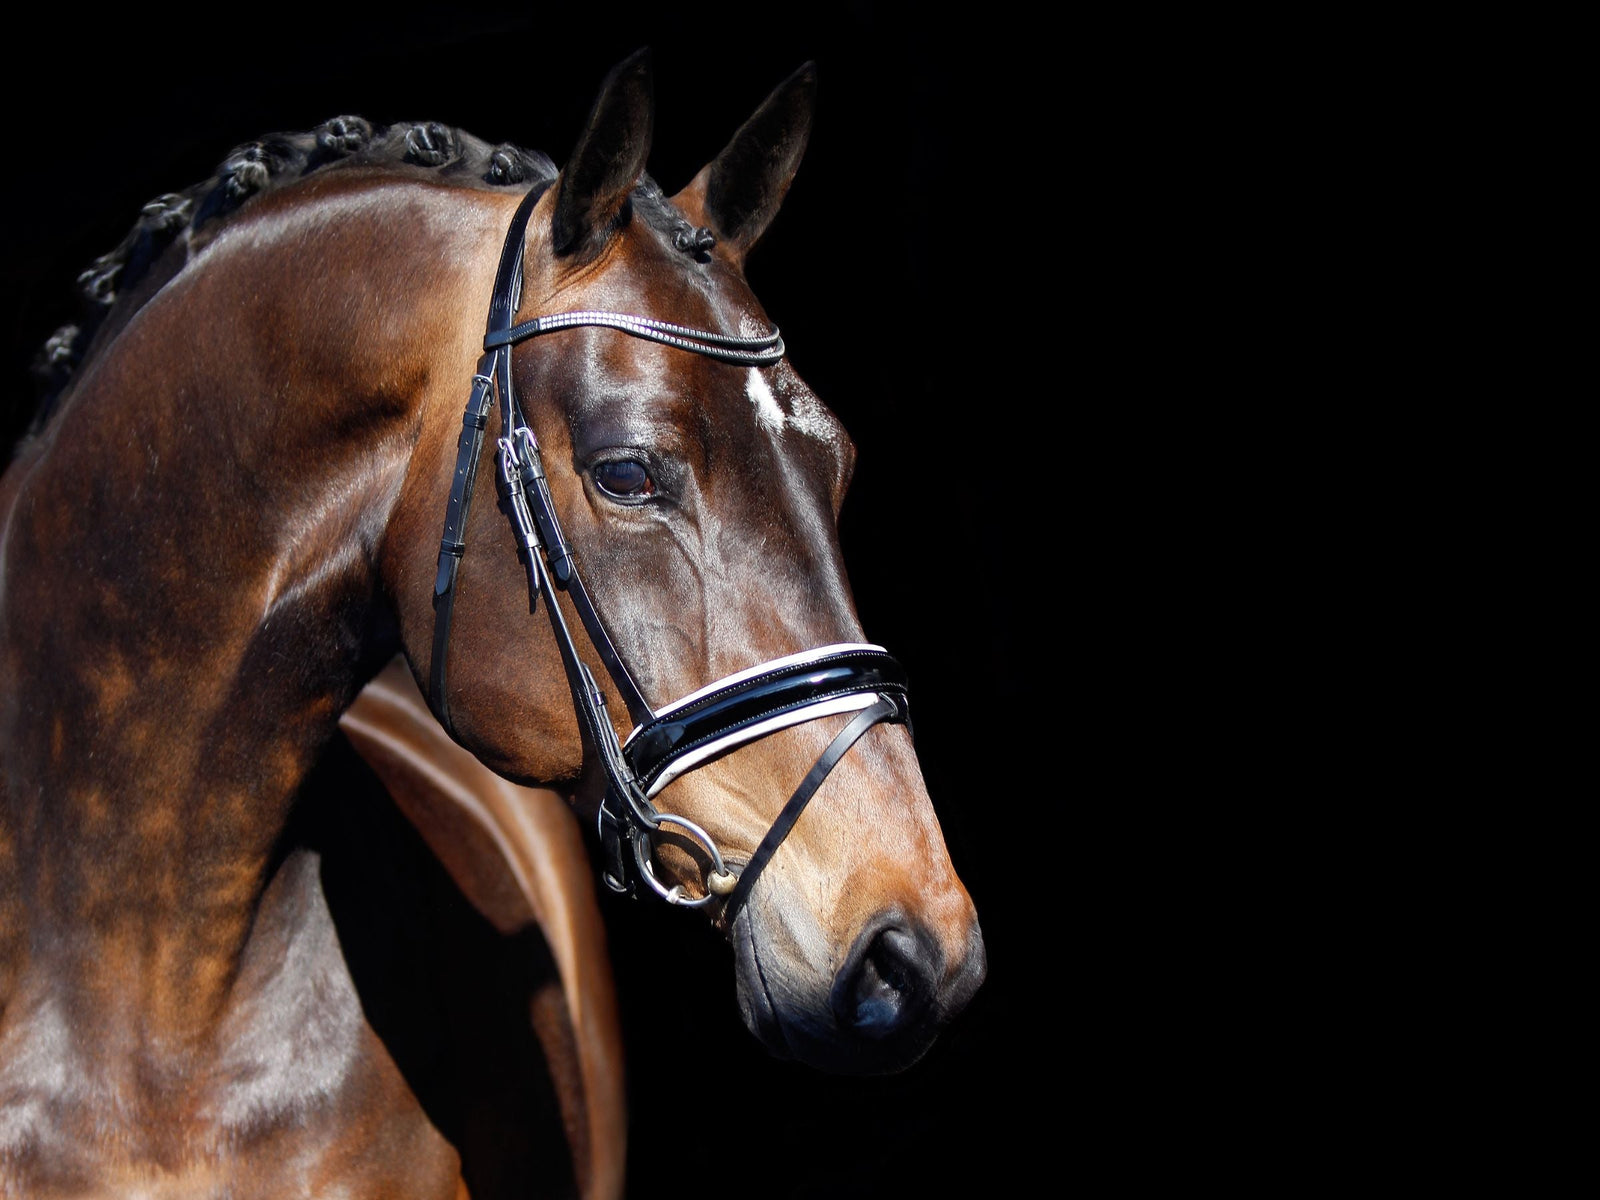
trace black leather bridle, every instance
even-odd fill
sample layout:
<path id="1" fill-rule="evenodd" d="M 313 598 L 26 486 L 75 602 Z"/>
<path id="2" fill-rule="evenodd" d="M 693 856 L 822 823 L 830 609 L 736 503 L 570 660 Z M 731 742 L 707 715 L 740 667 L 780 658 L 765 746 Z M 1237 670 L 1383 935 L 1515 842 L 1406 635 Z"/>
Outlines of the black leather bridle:
<path id="1" fill-rule="evenodd" d="M 538 444 L 512 389 L 511 346 L 527 339 L 578 326 L 605 327 L 734 365 L 768 368 L 786 353 L 778 331 L 755 337 L 732 336 L 619 313 L 586 311 L 541 316 L 512 325 L 520 297 L 526 226 L 542 189 L 534 189 L 521 202 L 508 230 L 492 295 L 484 344 L 464 416 L 434 588 L 435 620 L 429 690 L 431 707 L 447 729 L 451 729 L 446 669 L 457 574 L 489 409 L 499 393 L 502 508 L 509 515 L 528 576 L 530 613 L 543 592 L 586 744 L 596 753 L 607 780 L 598 818 L 606 885 L 619 892 L 637 895 L 639 882 L 669 902 L 694 907 L 725 899 L 724 918 L 731 923 L 751 892 L 755 881 L 818 788 L 849 748 L 876 723 L 909 723 L 906 680 L 902 666 L 878 646 L 852 643 L 826 646 L 775 659 L 720 680 L 656 711 L 649 706 L 603 626 L 580 576 L 552 504 Z M 737 746 L 795 724 L 849 711 L 857 713 L 824 750 L 741 871 L 731 872 L 711 836 L 692 821 L 656 809 L 651 799 L 675 777 Z M 690 898 L 680 886 L 665 887 L 654 873 L 652 835 L 666 825 L 686 832 L 705 848 L 713 861 L 704 897 Z M 630 713 L 635 727 L 625 743 L 619 743 L 593 675 L 582 661 L 552 588 L 565 590 Z"/>

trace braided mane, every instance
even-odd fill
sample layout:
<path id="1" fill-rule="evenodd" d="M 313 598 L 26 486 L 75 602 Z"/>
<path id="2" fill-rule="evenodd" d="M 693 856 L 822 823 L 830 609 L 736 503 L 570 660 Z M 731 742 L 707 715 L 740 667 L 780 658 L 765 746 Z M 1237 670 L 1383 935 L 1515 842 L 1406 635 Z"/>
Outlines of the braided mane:
<path id="1" fill-rule="evenodd" d="M 180 192 L 162 194 L 143 206 L 136 224 L 114 249 L 98 257 L 77 278 L 80 308 L 78 320 L 55 330 L 35 357 L 32 369 L 38 388 L 37 406 L 17 451 L 46 427 L 79 368 L 116 334 L 187 262 L 192 237 L 232 214 L 255 195 L 279 189 L 315 171 L 389 164 L 397 170 L 428 171 L 467 188 L 542 190 L 555 183 L 558 168 L 546 154 L 503 143 L 494 146 L 462 130 L 433 121 L 376 126 L 360 116 L 340 116 L 308 132 L 271 134 L 237 147 L 224 158 L 213 176 Z M 669 235 L 677 249 L 701 261 L 716 239 L 709 229 L 693 227 L 646 174 L 632 193 L 630 211 Z"/>
<path id="2" fill-rule="evenodd" d="M 552 185 L 558 171 L 548 156 L 506 143 L 492 145 L 462 130 L 433 121 L 376 126 L 360 116 L 340 116 L 308 132 L 271 134 L 235 148 L 222 160 L 213 176 L 182 191 L 160 195 L 144 206 L 135 225 L 115 248 L 99 257 L 78 276 L 80 318 L 54 331 L 34 359 L 33 372 L 40 388 L 38 404 L 23 443 L 44 429 L 78 368 L 187 262 L 191 237 L 216 222 L 222 222 L 254 195 L 280 188 L 315 171 L 384 164 L 425 169 L 465 186 L 487 189 Z"/>

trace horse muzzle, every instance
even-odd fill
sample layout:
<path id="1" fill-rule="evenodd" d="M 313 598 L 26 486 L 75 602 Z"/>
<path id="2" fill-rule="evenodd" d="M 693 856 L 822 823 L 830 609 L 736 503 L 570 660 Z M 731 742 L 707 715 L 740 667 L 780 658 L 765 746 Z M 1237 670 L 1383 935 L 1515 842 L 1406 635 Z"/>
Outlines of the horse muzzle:
<path id="1" fill-rule="evenodd" d="M 807 966 L 820 931 L 799 927 L 788 911 L 754 903 L 737 916 L 731 931 L 736 957 L 739 1006 L 747 1027 L 773 1054 L 837 1073 L 878 1074 L 904 1070 L 925 1054 L 947 1022 L 963 1010 L 986 976 L 986 952 L 974 912 L 965 929 L 953 938 L 896 908 L 871 918 L 856 935 L 832 976 Z"/>

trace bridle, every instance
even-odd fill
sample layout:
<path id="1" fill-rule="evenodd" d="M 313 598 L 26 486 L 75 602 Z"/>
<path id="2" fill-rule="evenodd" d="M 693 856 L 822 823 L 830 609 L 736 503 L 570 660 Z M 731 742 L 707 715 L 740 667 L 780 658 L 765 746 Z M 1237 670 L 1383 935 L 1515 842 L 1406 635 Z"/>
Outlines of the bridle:
<path id="1" fill-rule="evenodd" d="M 511 324 L 520 296 L 526 227 L 542 188 L 525 196 L 509 225 L 490 304 L 484 346 L 465 411 L 434 588 L 435 619 L 429 690 L 431 707 L 446 729 L 451 729 L 446 668 L 457 572 L 465 550 L 464 533 L 490 408 L 498 392 L 501 413 L 500 462 L 501 507 L 509 516 L 528 577 L 530 614 L 543 591 L 586 745 L 595 752 L 607 778 L 597 824 L 605 859 L 601 878 L 614 891 L 637 895 L 639 882 L 670 903 L 693 908 L 724 900 L 723 919 L 732 924 L 759 875 L 833 767 L 866 731 L 880 722 L 909 724 L 906 677 L 899 663 L 876 645 L 850 643 L 825 646 L 774 659 L 726 677 L 657 710 L 650 707 L 604 628 L 579 573 L 553 507 L 538 443 L 512 388 L 511 347 L 521 341 L 578 326 L 601 326 L 737 366 L 771 367 L 786 351 L 779 333 L 747 337 L 705 331 L 642 317 L 603 311 L 566 312 Z M 818 758 L 741 871 L 731 871 L 711 836 L 692 820 L 656 809 L 651 799 L 671 780 L 737 746 L 797 724 L 852 710 L 856 713 Z M 705 896 L 690 898 L 679 884 L 668 888 L 655 876 L 652 836 L 670 825 L 703 846 L 712 861 Z M 604 696 L 581 657 L 551 588 L 565 591 L 635 723 L 625 743 L 620 744 L 607 713 Z"/>

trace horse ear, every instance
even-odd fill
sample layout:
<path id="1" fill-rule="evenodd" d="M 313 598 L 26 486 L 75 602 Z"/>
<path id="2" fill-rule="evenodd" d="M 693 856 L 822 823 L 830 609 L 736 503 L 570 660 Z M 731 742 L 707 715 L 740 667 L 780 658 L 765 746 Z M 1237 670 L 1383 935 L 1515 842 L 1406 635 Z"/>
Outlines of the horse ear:
<path id="1" fill-rule="evenodd" d="M 564 256 L 603 243 L 613 231 L 613 222 L 643 174 L 652 138 L 654 109 L 651 52 L 644 47 L 614 67 L 607 76 L 574 151 L 560 175 L 552 227 L 552 243 L 555 254 Z"/>
<path id="2" fill-rule="evenodd" d="M 817 72 L 815 63 L 807 62 L 779 86 L 739 130 L 718 156 L 684 190 L 684 194 L 699 192 L 704 217 L 721 239 L 733 244 L 742 256 L 760 238 L 776 213 L 794 177 L 808 141 L 815 108 Z"/>

